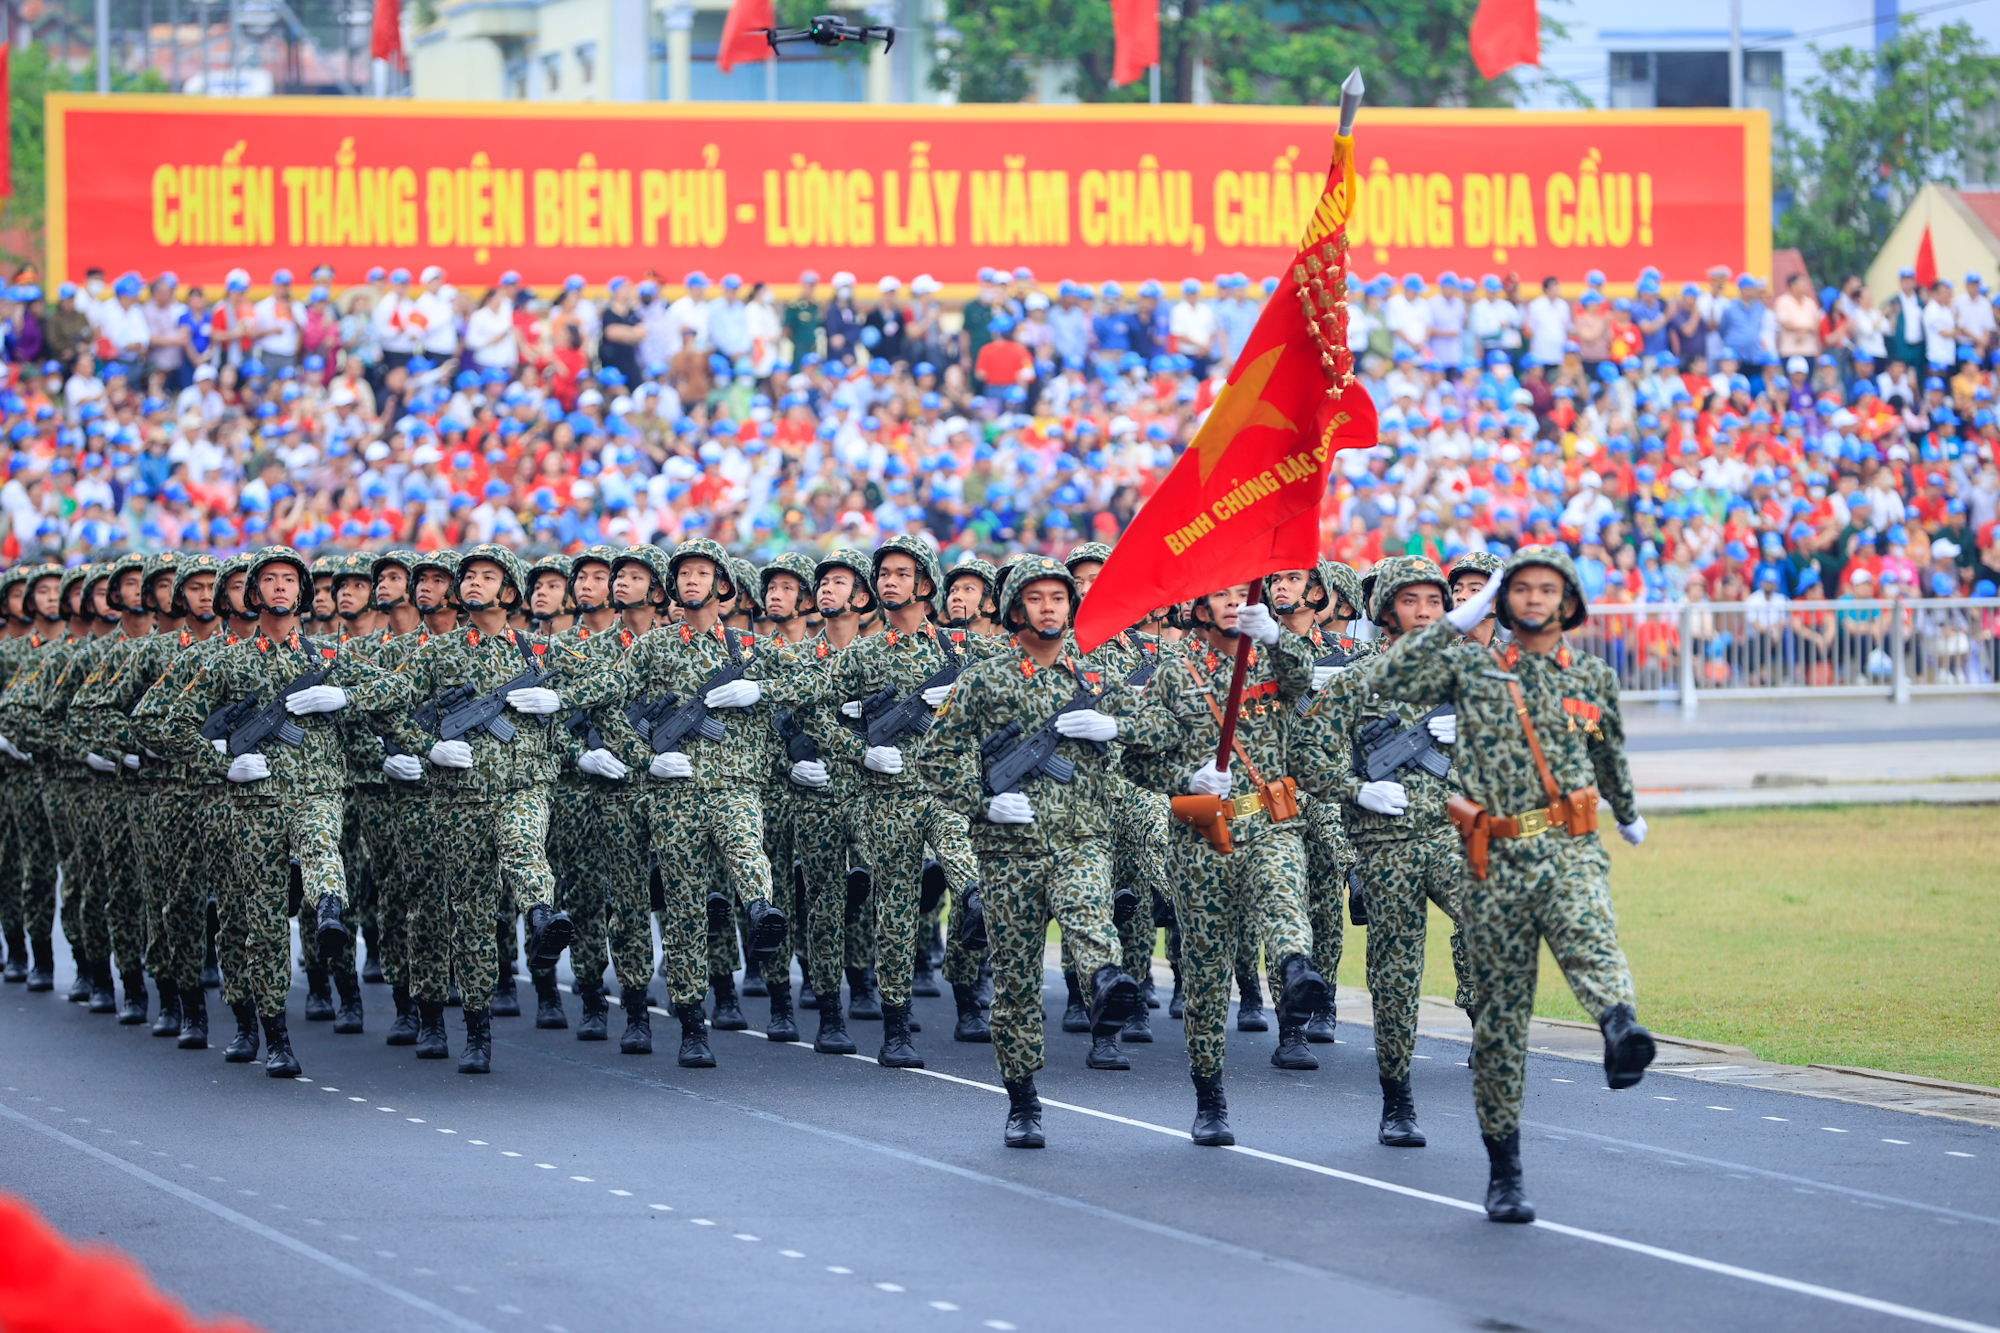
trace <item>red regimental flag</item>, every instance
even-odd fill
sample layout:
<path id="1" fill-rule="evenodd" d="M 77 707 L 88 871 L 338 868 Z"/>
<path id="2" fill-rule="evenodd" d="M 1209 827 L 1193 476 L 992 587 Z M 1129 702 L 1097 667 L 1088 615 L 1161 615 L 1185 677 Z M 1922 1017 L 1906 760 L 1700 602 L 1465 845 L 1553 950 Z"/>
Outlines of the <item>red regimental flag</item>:
<path id="1" fill-rule="evenodd" d="M 1144 77 L 1149 68 L 1159 63 L 1159 31 L 1158 18 L 1159 0 L 1110 0 L 1115 34 L 1113 86 L 1124 86 Z"/>
<path id="2" fill-rule="evenodd" d="M 375 0 L 371 36 L 371 58 L 388 61 L 399 70 L 405 65 L 401 33 L 399 0 Z"/>
<path id="3" fill-rule="evenodd" d="M 1319 516 L 1334 452 L 1375 445 L 1376 413 L 1366 390 L 1354 381 L 1346 339 L 1346 220 L 1354 195 L 1352 139 L 1336 139 L 1333 165 L 1304 242 L 1273 294 L 1196 437 L 1124 533 L 1079 610 L 1075 635 L 1086 653 L 1157 608 L 1257 578 L 1276 569 L 1310 567 L 1319 553 Z"/>
<path id="4" fill-rule="evenodd" d="M 1481 0 L 1471 23 L 1468 40 L 1470 53 L 1482 77 L 1492 81 L 1518 65 L 1540 66 L 1538 10 L 1536 0 Z"/>
<path id="5" fill-rule="evenodd" d="M 765 30 L 777 27 L 774 0 L 734 0 L 726 17 L 717 54 L 717 69 L 727 75 L 738 63 L 755 63 L 772 57 L 774 53 L 768 42 Z"/>
<path id="6" fill-rule="evenodd" d="M 1913 266 L 1914 277 L 1920 288 L 1927 292 L 1939 280 L 1931 229 L 1926 221 L 1918 246 Z"/>

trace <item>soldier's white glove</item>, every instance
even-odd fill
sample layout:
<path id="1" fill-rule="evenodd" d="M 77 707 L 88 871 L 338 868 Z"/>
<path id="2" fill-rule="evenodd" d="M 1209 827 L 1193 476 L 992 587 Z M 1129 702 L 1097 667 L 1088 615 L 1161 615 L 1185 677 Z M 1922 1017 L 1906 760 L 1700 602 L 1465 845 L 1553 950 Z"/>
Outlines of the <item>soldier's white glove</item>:
<path id="1" fill-rule="evenodd" d="M 416 756 L 409 753 L 386 757 L 381 768 L 387 777 L 400 781 L 411 782 L 420 781 L 424 777 L 421 761 Z"/>
<path id="2" fill-rule="evenodd" d="M 611 780 L 623 780 L 629 773 L 628 767 L 607 749 L 597 748 L 582 752 L 577 761 L 577 767 L 581 772 Z"/>
<path id="3" fill-rule="evenodd" d="M 1192 793 L 1222 797 L 1229 797 L 1233 784 L 1233 775 L 1225 770 L 1218 770 L 1212 759 L 1191 775 L 1188 788 Z"/>
<path id="4" fill-rule="evenodd" d="M 819 760 L 800 760 L 792 766 L 789 774 L 791 781 L 799 785 L 814 788 L 826 787 L 830 781 L 830 776 L 824 762 Z"/>
<path id="5" fill-rule="evenodd" d="M 431 763 L 440 767 L 456 769 L 470 769 L 473 764 L 472 750 L 468 742 L 461 740 L 441 740 L 433 745 L 428 756 Z"/>
<path id="6" fill-rule="evenodd" d="M 925 705 L 934 709 L 942 705 L 953 689 L 952 685 L 946 684 L 928 688 L 921 692 Z"/>
<path id="7" fill-rule="evenodd" d="M 1237 630 L 1257 642 L 1268 646 L 1278 642 L 1282 628 L 1266 604 L 1260 603 L 1246 604 L 1239 608 L 1237 618 Z"/>
<path id="8" fill-rule="evenodd" d="M 129 769 L 137 770 L 141 764 L 140 755 L 127 753 L 122 756 L 122 761 L 125 767 Z"/>
<path id="9" fill-rule="evenodd" d="M 1468 633 L 1485 619 L 1498 595 L 1502 579 L 1492 576 L 1481 589 L 1467 602 L 1446 613 L 1445 620 L 1461 634 Z"/>
<path id="10" fill-rule="evenodd" d="M 986 813 L 988 821 L 995 824 L 1030 824 L 1034 822 L 1034 814 L 1028 798 L 1021 792 L 1007 792 L 995 796 L 989 801 Z"/>
<path id="11" fill-rule="evenodd" d="M 1313 669 L 1313 680 L 1312 687 L 1314 691 L 1320 690 L 1331 680 L 1340 674 L 1345 668 L 1341 666 L 1325 665 L 1327 666 L 1316 665 Z"/>
<path id="12" fill-rule="evenodd" d="M 528 687 L 510 691 L 506 698 L 507 705 L 520 713 L 532 715 L 544 715 L 554 713 L 560 706 L 560 697 L 556 691 L 543 687 Z"/>
<path id="13" fill-rule="evenodd" d="M 287 712 L 293 715 L 333 712 L 344 708 L 348 702 L 346 692 L 338 686 L 321 684 L 297 691 L 285 700 Z"/>
<path id="14" fill-rule="evenodd" d="M 264 755 L 254 751 L 235 757 L 225 775 L 228 781 L 242 783 L 266 779 L 270 776 L 268 761 Z"/>
<path id="15" fill-rule="evenodd" d="M 691 762 L 684 752 L 669 751 L 657 755 L 649 766 L 649 773 L 656 778 L 667 779 L 693 777 L 693 771 Z"/>
<path id="16" fill-rule="evenodd" d="M 227 755 L 229 750 L 228 740 L 225 738 L 218 738 L 211 742 L 217 753 L 221 755 Z"/>
<path id="17" fill-rule="evenodd" d="M 1373 781 L 1364 784 L 1357 795 L 1355 802 L 1364 809 L 1386 816 L 1400 816 L 1408 809 L 1408 796 L 1402 784 L 1392 781 Z"/>
<path id="18" fill-rule="evenodd" d="M 844 717 L 858 719 L 862 716 L 865 701 L 851 700 L 842 703 L 839 710 Z"/>
<path id="19" fill-rule="evenodd" d="M 897 774 L 903 771 L 904 761 L 899 749 L 894 746 L 869 746 L 864 755 L 864 767 L 877 772 L 887 774 Z"/>
<path id="20" fill-rule="evenodd" d="M 1430 719 L 1426 725 L 1435 743 L 1447 745 L 1456 744 L 1457 720 L 1456 714 L 1445 714 Z"/>
<path id="21" fill-rule="evenodd" d="M 17 749 L 11 741 L 4 736 L 0 736 L 0 751 L 16 759 L 25 761 L 27 756 Z"/>
<path id="22" fill-rule="evenodd" d="M 142 752 L 146 758 L 158 761 L 165 757 L 153 751 L 148 747 L 142 747 Z"/>
<path id="23" fill-rule="evenodd" d="M 1645 840 L 1649 827 L 1643 816 L 1636 816 L 1633 822 L 1619 825 L 1618 830 L 1622 838 L 1630 845 L 1637 846 Z"/>
<path id="24" fill-rule="evenodd" d="M 704 697 L 703 701 L 710 709 L 727 708 L 745 708 L 755 705 L 762 697 L 761 683 L 753 680 L 737 679 L 711 690 Z"/>
<path id="25" fill-rule="evenodd" d="M 1116 718 L 1093 709 L 1061 713 L 1055 719 L 1055 729 L 1059 735 L 1078 740 L 1102 742 L 1113 740 L 1118 735 L 1119 725 Z"/>
<path id="26" fill-rule="evenodd" d="M 96 771 L 106 773 L 115 772 L 117 766 L 96 753 L 88 753 L 85 757 L 86 765 Z"/>

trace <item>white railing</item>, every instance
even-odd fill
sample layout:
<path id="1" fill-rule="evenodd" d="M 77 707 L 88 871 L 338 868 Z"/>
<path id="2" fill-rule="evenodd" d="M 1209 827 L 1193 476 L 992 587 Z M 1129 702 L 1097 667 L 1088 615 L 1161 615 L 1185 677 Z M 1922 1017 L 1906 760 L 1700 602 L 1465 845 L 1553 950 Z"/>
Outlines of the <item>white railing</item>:
<path id="1" fill-rule="evenodd" d="M 1813 697 L 1847 694 L 1908 702 L 1913 695 L 2000 690 L 2000 598 L 1796 601 L 1780 606 L 1738 602 L 1592 604 L 1586 624 L 1568 636 L 1573 647 L 1604 659 L 1618 675 L 1623 700 L 1679 702 L 1686 713 L 1695 713 L 1701 700 Z"/>

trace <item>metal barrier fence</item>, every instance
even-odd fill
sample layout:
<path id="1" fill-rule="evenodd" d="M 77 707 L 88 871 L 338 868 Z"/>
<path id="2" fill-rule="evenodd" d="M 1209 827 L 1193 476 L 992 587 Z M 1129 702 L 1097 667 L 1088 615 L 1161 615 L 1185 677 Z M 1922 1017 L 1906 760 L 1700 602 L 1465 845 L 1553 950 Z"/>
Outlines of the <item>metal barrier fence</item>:
<path id="1" fill-rule="evenodd" d="M 1845 694 L 1889 698 L 1901 704 L 1918 694 L 2000 690 L 2000 599 L 1955 599 L 1799 601 L 1781 604 L 1695 602 L 1591 605 L 1589 621 L 1568 637 L 1573 647 L 1604 659 L 1618 675 L 1623 700 L 1676 701 L 1691 715 L 1702 700 L 1807 697 Z"/>

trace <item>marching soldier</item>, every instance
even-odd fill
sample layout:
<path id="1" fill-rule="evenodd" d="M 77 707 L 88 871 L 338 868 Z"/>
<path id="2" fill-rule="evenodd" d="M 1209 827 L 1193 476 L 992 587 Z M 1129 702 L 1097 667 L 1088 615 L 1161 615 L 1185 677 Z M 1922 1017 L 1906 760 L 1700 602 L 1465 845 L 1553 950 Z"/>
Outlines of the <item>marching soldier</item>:
<path id="1" fill-rule="evenodd" d="M 1525 1196 L 1519 1138 L 1529 1026 L 1541 943 L 1545 939 L 1582 1007 L 1597 1019 L 1604 1035 L 1606 1081 L 1614 1090 L 1636 1085 L 1654 1056 L 1654 1041 L 1635 1021 L 1632 977 L 1617 939 L 1603 861 L 1584 837 L 1595 830 L 1599 792 L 1586 782 L 1598 768 L 1590 746 L 1601 745 L 1607 765 L 1623 767 L 1616 685 L 1601 660 L 1573 655 L 1561 638 L 1588 616 L 1581 585 L 1566 555 L 1547 547 L 1518 551 L 1476 596 L 1397 644 L 1377 668 L 1372 682 L 1379 693 L 1425 709 L 1449 702 L 1456 707 L 1458 779 L 1464 792 L 1450 812 L 1465 841 L 1463 897 L 1470 954 L 1481 1004 L 1474 1028 L 1472 1059 L 1475 1105 L 1489 1159 L 1488 1217 L 1497 1222 L 1532 1222 L 1535 1212 Z M 1459 642 L 1485 619 L 1489 606 L 1514 639 L 1504 652 Z M 1596 698 L 1598 740 L 1571 724 L 1575 698 Z M 1622 835 L 1636 844 L 1646 833 L 1635 809 L 1618 809 Z M 1628 781 L 1619 803 L 1630 803 Z"/>
<path id="2" fill-rule="evenodd" d="M 787 914 L 787 934 L 771 959 L 746 963 L 743 991 L 746 998 L 761 993 L 771 995 L 776 1030 L 797 1029 L 790 1007 L 792 959 L 795 953 L 803 960 L 806 947 L 807 920 L 806 897 L 798 866 L 795 809 L 791 794 L 797 790 L 789 776 L 792 763 L 783 744 L 776 747 L 765 787 L 764 841 L 775 893 Z M 758 572 L 759 598 L 769 633 L 767 647 L 770 652 L 783 652 L 807 641 L 805 608 L 811 604 L 814 562 L 801 552 L 784 552 Z M 780 1007 L 772 978 L 782 977 L 786 994 L 783 1021 L 776 1018 Z"/>
<path id="3" fill-rule="evenodd" d="M 1461 605 L 1477 595 L 1487 582 L 1504 568 L 1506 562 L 1486 550 L 1464 553 L 1453 560 L 1447 573 L 1447 581 L 1451 592 L 1453 606 Z M 1487 617 L 1474 626 L 1465 636 L 1469 642 L 1482 646 L 1493 644 L 1497 623 L 1490 609 Z"/>
<path id="4" fill-rule="evenodd" d="M 24 983 L 31 993 L 53 989 L 53 933 L 56 892 L 56 856 L 46 809 L 44 770 L 31 755 L 0 734 L 0 801 L 7 841 L 7 856 L 0 864 L 0 919 L 5 921 L 8 956 L 4 980 Z M 61 636 L 63 626 L 56 612 L 62 569 L 52 565 L 21 565 L 10 571 L 3 581 L 9 636 L 0 642 L 0 682 L 9 687 L 29 673 L 41 653 Z M 0 726 L 6 725 L 4 708 L 0 708 Z"/>

